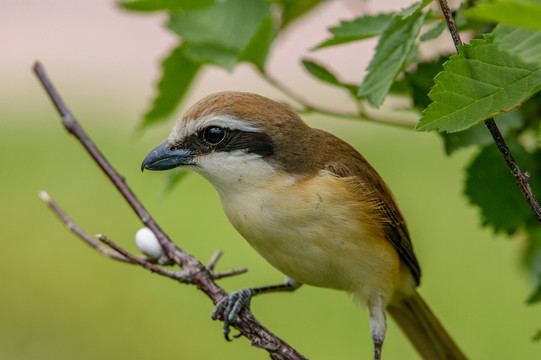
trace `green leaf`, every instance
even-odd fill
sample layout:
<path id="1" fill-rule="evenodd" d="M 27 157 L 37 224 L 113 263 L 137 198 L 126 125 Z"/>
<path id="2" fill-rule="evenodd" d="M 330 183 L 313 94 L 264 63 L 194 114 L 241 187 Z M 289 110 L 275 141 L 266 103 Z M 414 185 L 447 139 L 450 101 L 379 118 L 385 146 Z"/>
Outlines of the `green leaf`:
<path id="1" fill-rule="evenodd" d="M 411 97 L 412 93 L 410 85 L 406 79 L 405 78 L 401 78 L 394 81 L 389 91 L 389 94 L 398 95 L 400 96 Z"/>
<path id="2" fill-rule="evenodd" d="M 404 73 L 405 77 L 411 88 L 411 92 L 413 103 L 418 109 L 423 110 L 429 105 L 431 101 L 428 95 L 434 84 L 434 79 L 437 74 L 443 70 L 443 64 L 447 59 L 447 57 L 442 56 L 437 60 L 418 63 L 416 69 L 413 71 L 407 71 Z"/>
<path id="3" fill-rule="evenodd" d="M 343 88 L 347 90 L 354 96 L 356 95 L 357 87 L 356 85 L 347 84 L 343 83 L 337 79 L 335 75 L 333 74 L 327 69 L 321 65 L 313 61 L 307 60 L 302 60 L 302 64 L 308 72 L 318 79 L 326 83 Z"/>
<path id="4" fill-rule="evenodd" d="M 398 15 L 393 17 L 392 21 L 383 33 L 376 48 L 375 53 L 367 69 L 367 73 L 358 91 L 358 96 L 365 97 L 372 106 L 379 107 L 382 103 L 390 88 L 395 78 L 402 69 L 406 62 L 425 19 L 426 13 L 418 11 L 408 17 L 404 18 Z"/>
<path id="5" fill-rule="evenodd" d="M 280 4 L 282 8 L 281 25 L 280 27 L 283 28 L 290 24 L 290 23 L 311 10 L 321 3 L 321 0 L 274 0 L 275 2 Z"/>
<path id="6" fill-rule="evenodd" d="M 424 0 L 414 3 L 408 7 L 403 9 L 399 12 L 396 14 L 399 16 L 403 19 L 404 19 L 414 14 L 419 12 L 425 7 L 433 1 L 431 0 Z"/>
<path id="7" fill-rule="evenodd" d="M 536 281 L 537 283 L 527 300 L 527 303 L 530 304 L 536 303 L 541 301 L 541 276 L 538 277 Z M 541 338 L 541 331 L 540 329 L 539 333 L 536 338 L 533 339 L 535 340 L 540 340 Z"/>
<path id="8" fill-rule="evenodd" d="M 538 92 L 519 107 L 499 116 L 495 119 L 499 129 L 504 138 L 513 135 L 520 135 L 520 143 L 524 148 L 529 149 L 526 143 L 527 139 L 523 136 L 531 129 L 539 132 L 541 119 L 541 93 Z M 448 155 L 461 148 L 473 145 L 487 145 L 493 143 L 493 138 L 484 126 L 475 126 L 463 131 L 451 133 L 440 133 L 444 140 L 445 150 Z M 533 142 L 539 144 L 534 137 Z M 539 147 L 534 145 L 534 148 Z"/>
<path id="9" fill-rule="evenodd" d="M 141 128 L 158 122 L 162 120 L 173 112 L 177 107 L 185 95 L 192 81 L 200 68 L 200 64 L 193 62 L 184 55 L 182 45 L 173 50 L 169 56 L 162 62 L 162 76 L 157 86 L 158 93 L 153 102 L 152 107 L 145 115 Z"/>
<path id="10" fill-rule="evenodd" d="M 127 1 L 118 3 L 118 6 L 128 10 L 146 12 L 166 10 L 170 11 L 185 10 L 191 10 L 205 7 L 211 5 L 216 0 L 199 0 L 195 1 L 191 0 L 137 0 L 133 1 Z"/>
<path id="11" fill-rule="evenodd" d="M 464 15 L 464 11 L 468 10 L 472 6 L 467 2 L 461 2 L 460 6 L 456 10 L 454 17 L 456 27 L 459 32 L 462 32 L 471 30 L 478 35 L 489 32 L 493 29 L 490 28 L 486 30 L 480 30 L 488 26 L 494 26 L 491 24 L 489 24 L 483 21 L 479 21 L 468 18 Z"/>
<path id="12" fill-rule="evenodd" d="M 241 54 L 238 59 L 239 62 L 246 61 L 254 64 L 261 71 L 263 71 L 264 64 L 271 45 L 276 35 L 276 31 L 271 17 L 269 14 L 262 22 L 259 28 Z"/>
<path id="13" fill-rule="evenodd" d="M 380 35 L 389 25 L 394 15 L 393 13 L 383 13 L 375 16 L 365 16 L 349 21 L 341 21 L 339 26 L 329 28 L 329 31 L 332 33 L 333 37 L 324 41 L 312 49 L 313 50 L 320 49 L 326 47 L 344 44 L 349 42 L 356 41 Z"/>
<path id="14" fill-rule="evenodd" d="M 185 54 L 195 62 L 214 64 L 231 71 L 235 64 L 243 60 L 255 61 L 256 66 L 261 67 L 271 42 L 269 38 L 271 13 L 270 3 L 265 0 L 229 0 L 215 3 L 202 9 L 191 11 L 182 11 L 171 14 L 167 27 L 181 37 L 185 48 Z M 261 39 L 264 45 L 258 46 L 253 45 Z"/>
<path id="15" fill-rule="evenodd" d="M 461 148 L 473 145 L 487 145 L 492 143 L 493 139 L 486 127 L 482 126 L 475 126 L 463 131 L 451 133 L 440 133 L 444 140 L 444 145 L 446 153 L 449 155 Z M 512 131 L 521 128 L 522 124 L 520 109 L 514 109 L 511 111 L 503 114 L 495 119 L 499 129 L 503 137 L 507 137 Z"/>
<path id="16" fill-rule="evenodd" d="M 500 153 L 495 145 L 489 145 L 482 150 L 466 170 L 467 175 L 465 193 L 471 202 L 480 207 L 484 224 L 489 225 L 497 231 L 504 231 L 510 235 L 525 224 L 536 220 L 506 165 L 502 160 Z M 541 154 L 539 150 L 532 154 L 528 153 L 521 147 L 511 142 L 509 146 L 517 162 L 521 167 L 523 171 L 530 171 L 530 184 L 534 193 L 540 194 L 541 188 Z"/>
<path id="17" fill-rule="evenodd" d="M 429 30 L 423 34 L 420 38 L 421 41 L 427 41 L 432 40 L 437 38 L 441 35 L 443 31 L 447 29 L 447 26 L 445 21 L 439 21 L 438 23 Z"/>
<path id="18" fill-rule="evenodd" d="M 195 63 L 204 64 L 211 64 L 216 65 L 231 71 L 237 63 L 239 59 L 239 54 L 237 50 L 225 47 L 222 47 L 218 44 L 190 44 L 188 45 L 184 45 L 185 51 L 184 49 L 185 56 Z"/>
<path id="19" fill-rule="evenodd" d="M 534 30 L 523 28 L 500 24 L 493 30 L 489 36 L 493 37 L 493 42 L 499 46 L 502 50 L 519 57 L 525 62 L 534 64 L 541 65 L 541 30 Z"/>
<path id="20" fill-rule="evenodd" d="M 510 0 L 506 1 L 482 2 L 477 4 L 473 7 L 464 11 L 464 15 L 468 18 L 473 20 L 506 24 L 535 29 L 541 29 L 541 3 L 538 1 L 527 1 Z"/>
<path id="21" fill-rule="evenodd" d="M 499 49 L 490 39 L 483 40 L 472 40 L 471 45 L 462 45 L 458 47 L 458 54 L 451 56 L 449 61 L 444 64 L 444 70 L 436 76 L 434 89 L 428 94 L 433 103 L 425 110 L 424 115 L 417 126 L 417 131 L 435 130 L 451 132 L 464 130 L 482 121 L 513 109 L 536 92 L 541 84 L 541 72 L 535 65 L 527 64 L 519 58 Z"/>
<path id="22" fill-rule="evenodd" d="M 416 64 L 418 61 L 421 54 L 418 46 L 416 45 L 418 44 L 414 44 L 406 59 L 406 60 L 402 68 L 404 68 L 409 65 L 412 64 Z"/>
<path id="23" fill-rule="evenodd" d="M 541 135 L 541 129 L 540 125 L 541 121 L 541 93 L 538 92 L 527 101 L 521 105 L 519 109 L 525 124 L 522 130 L 530 128 L 537 132 Z M 541 140 L 537 145 L 541 144 Z"/>

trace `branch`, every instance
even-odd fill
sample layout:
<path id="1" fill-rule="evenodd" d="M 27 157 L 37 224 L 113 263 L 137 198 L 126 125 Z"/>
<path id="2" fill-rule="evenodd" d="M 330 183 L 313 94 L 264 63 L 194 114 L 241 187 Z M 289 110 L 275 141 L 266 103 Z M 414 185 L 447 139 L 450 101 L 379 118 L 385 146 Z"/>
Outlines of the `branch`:
<path id="1" fill-rule="evenodd" d="M 106 237 L 101 234 L 95 236 L 102 242 L 132 262 L 139 265 L 144 268 L 154 273 L 171 278 L 177 280 L 182 283 L 191 284 L 191 278 L 188 273 L 184 270 L 180 271 L 172 271 L 158 266 L 150 262 L 140 258 L 130 253 L 126 250 L 122 248 Z"/>
<path id="2" fill-rule="evenodd" d="M 191 276 L 186 270 L 178 271 L 172 271 L 156 265 L 155 260 L 145 257 L 136 256 L 121 247 L 103 235 L 99 234 L 95 236 L 103 243 L 110 247 L 108 248 L 100 244 L 73 222 L 66 214 L 52 199 L 47 192 L 42 191 L 39 195 L 42 200 L 47 204 L 66 226 L 80 238 L 102 254 L 113 259 L 129 263 L 136 264 L 152 272 L 178 281 L 182 283 L 191 284 Z M 213 273 L 210 268 L 213 279 L 216 279 L 235 275 L 246 272 L 245 268 L 237 270 L 232 270 L 221 273 Z M 213 257 L 206 268 L 213 267 L 218 259 L 216 255 L 222 252 L 217 252 Z"/>
<path id="3" fill-rule="evenodd" d="M 302 108 L 293 108 L 298 114 L 309 114 L 316 113 L 329 116 L 351 120 L 361 120 L 380 124 L 398 126 L 413 129 L 416 125 L 418 121 L 398 117 L 393 114 L 389 116 L 380 114 L 369 114 L 360 108 L 358 113 L 347 113 L 321 107 L 313 104 L 294 92 L 267 72 L 261 71 L 261 75 L 269 84 L 273 86 L 295 102 L 302 106 Z"/>
<path id="4" fill-rule="evenodd" d="M 382 112 L 373 112 L 375 113 L 369 116 L 365 109 L 362 114 L 339 113 L 332 110 L 328 110 L 320 108 L 315 108 L 306 105 L 304 109 L 293 108 L 298 114 L 317 114 L 330 116 L 343 119 L 359 121 L 360 120 L 383 125 L 397 126 L 409 129 L 413 129 L 418 121 L 407 117 L 399 117 L 394 114 L 382 114 Z"/>
<path id="5" fill-rule="evenodd" d="M 66 225 L 68 229 L 74 233 L 86 243 L 99 252 L 105 256 L 117 260 L 125 262 L 132 263 L 132 261 L 115 251 L 110 250 L 102 245 L 86 233 L 78 226 L 62 211 L 45 191 L 41 191 L 39 194 L 40 197 L 59 218 Z"/>
<path id="6" fill-rule="evenodd" d="M 175 245 L 161 229 L 135 196 L 122 177 L 112 167 L 90 139 L 67 107 L 47 76 L 43 67 L 40 63 L 36 62 L 33 69 L 54 104 L 60 115 L 63 124 L 67 131 L 75 136 L 94 160 L 105 173 L 135 212 L 142 222 L 146 226 L 155 234 L 167 257 L 183 268 L 181 272 L 187 276 L 183 282 L 194 284 L 210 298 L 215 304 L 228 294 L 214 282 L 214 280 L 225 275 L 214 274 L 211 269 L 214 266 L 211 261 L 211 268 L 206 268 L 198 260 Z M 248 309 L 244 309 L 239 315 L 238 319 L 231 325 L 251 341 L 252 345 L 264 349 L 269 352 L 271 358 L 279 360 L 294 359 L 305 359 L 302 355 L 259 323 Z M 69 219 L 52 201 L 48 195 L 41 193 L 42 197 L 58 216 L 67 224 L 69 228 L 90 245 L 105 255 L 119 260 L 136 263 L 143 266 L 152 271 L 157 269 L 140 260 L 141 259 L 126 252 L 104 237 L 99 239 L 112 247 L 118 255 L 114 255 L 86 234 Z M 233 270 L 225 274 L 235 274 L 246 270 Z"/>
<path id="7" fill-rule="evenodd" d="M 541 208 L 533 193 L 528 181 L 529 179 L 529 172 L 522 173 L 518 165 L 499 130 L 493 118 L 491 118 L 484 121 L 506 164 L 513 176 L 515 181 L 519 187 L 530 207 L 538 223 L 541 225 Z M 445 18 L 455 46 L 456 48 L 463 43 L 455 25 L 451 11 L 446 0 L 439 0 L 440 5 Z"/>
<path id="8" fill-rule="evenodd" d="M 440 6 L 445 19 L 449 30 L 453 40 L 455 47 L 456 50 L 458 50 L 457 46 L 462 45 L 462 41 L 455 25 L 452 13 L 450 9 L 446 0 L 439 0 Z"/>

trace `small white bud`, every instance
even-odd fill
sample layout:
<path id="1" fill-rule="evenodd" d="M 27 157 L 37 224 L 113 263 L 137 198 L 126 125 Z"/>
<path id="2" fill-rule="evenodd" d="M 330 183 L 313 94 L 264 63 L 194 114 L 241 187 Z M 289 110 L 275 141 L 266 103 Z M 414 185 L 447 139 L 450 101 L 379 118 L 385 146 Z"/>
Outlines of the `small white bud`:
<path id="1" fill-rule="evenodd" d="M 135 237 L 135 241 L 136 245 L 141 253 L 151 258 L 156 259 L 162 256 L 163 251 L 154 233 L 147 227 L 143 227 L 136 232 Z"/>
<path id="2" fill-rule="evenodd" d="M 51 198 L 48 193 L 44 191 L 40 191 L 39 193 L 39 197 L 45 202 L 51 202 Z"/>

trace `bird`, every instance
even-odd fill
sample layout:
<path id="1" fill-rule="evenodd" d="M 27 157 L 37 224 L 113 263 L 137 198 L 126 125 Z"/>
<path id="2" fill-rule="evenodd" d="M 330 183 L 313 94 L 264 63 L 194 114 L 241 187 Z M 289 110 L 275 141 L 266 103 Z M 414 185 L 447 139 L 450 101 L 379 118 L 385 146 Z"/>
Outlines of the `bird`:
<path id="1" fill-rule="evenodd" d="M 367 308 L 369 313 L 369 327 L 373 345 L 373 360 L 380 360 L 387 326 L 386 312 L 396 321 L 422 358 L 434 360 L 467 359 L 418 293 L 416 287 L 420 284 L 421 270 L 412 245 L 407 225 L 390 190 L 376 171 L 361 154 L 346 142 L 329 133 L 307 125 L 291 107 L 255 93 L 232 91 L 223 91 L 208 95 L 195 103 L 176 122 L 168 138 L 148 153 L 141 165 L 142 170 L 166 170 L 177 168 L 198 173 L 214 186 L 226 216 L 232 225 L 263 258 L 286 276 L 283 284 L 242 289 L 232 293 L 216 305 L 210 316 L 224 319 L 223 331 L 228 340 L 229 327 L 243 307 L 249 307 L 252 296 L 275 291 L 293 291 L 303 284 L 346 291 Z"/>

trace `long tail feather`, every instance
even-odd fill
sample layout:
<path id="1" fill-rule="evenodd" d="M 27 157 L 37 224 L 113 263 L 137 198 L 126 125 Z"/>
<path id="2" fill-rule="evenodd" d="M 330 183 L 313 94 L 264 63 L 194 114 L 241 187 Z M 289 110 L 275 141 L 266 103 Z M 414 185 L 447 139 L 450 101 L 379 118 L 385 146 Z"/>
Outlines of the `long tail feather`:
<path id="1" fill-rule="evenodd" d="M 418 293 L 416 291 L 413 296 L 406 299 L 399 304 L 387 307 L 388 312 L 409 339 L 423 359 L 428 360 L 463 360 L 467 359 L 452 339 Z"/>

